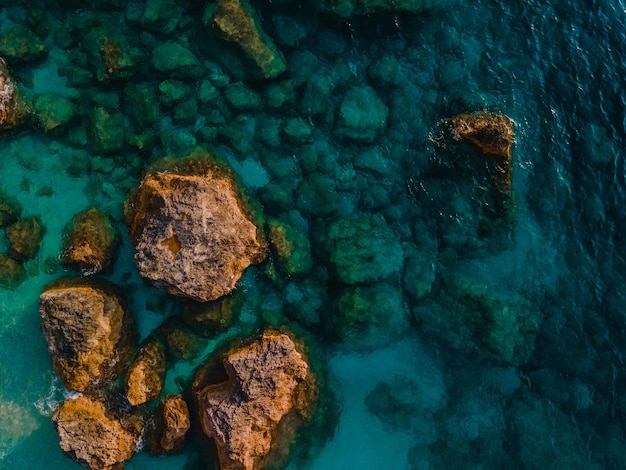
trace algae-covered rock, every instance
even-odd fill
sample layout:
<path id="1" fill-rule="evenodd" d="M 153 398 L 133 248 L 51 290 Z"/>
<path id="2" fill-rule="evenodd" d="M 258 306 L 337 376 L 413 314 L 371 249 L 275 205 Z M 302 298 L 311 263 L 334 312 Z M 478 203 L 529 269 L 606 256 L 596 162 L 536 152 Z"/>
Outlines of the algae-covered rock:
<path id="1" fill-rule="evenodd" d="M 73 120 L 77 112 L 77 106 L 66 98 L 57 94 L 49 93 L 44 93 L 36 97 L 34 103 L 34 113 L 45 131 L 49 132 L 55 129 L 64 127 Z"/>
<path id="2" fill-rule="evenodd" d="M 156 398 L 159 396 L 163 388 L 165 378 L 166 364 L 165 347 L 157 340 L 152 339 L 146 342 L 140 349 L 136 357 L 130 366 L 126 375 L 125 382 L 126 397 L 132 406 L 140 405 Z"/>
<path id="3" fill-rule="evenodd" d="M 91 69 L 96 79 L 101 82 L 118 79 L 128 79 L 134 72 L 137 52 L 132 50 L 127 40 L 118 32 L 102 27 L 96 27 L 89 32 L 83 39 L 83 47 L 87 53 Z"/>
<path id="4" fill-rule="evenodd" d="M 17 127 L 23 123 L 28 112 L 28 108 L 21 96 L 16 83 L 13 79 L 9 71 L 6 61 L 0 57 L 0 131 L 12 129 Z"/>
<path id="5" fill-rule="evenodd" d="M 386 106 L 371 87 L 367 86 L 356 86 L 349 89 L 340 106 L 337 118 L 337 133 L 342 136 L 357 140 L 373 140 L 386 126 L 388 114 L 388 110 Z"/>
<path id="6" fill-rule="evenodd" d="M 14 259 L 8 256 L 0 255 L 0 287 L 12 289 L 18 286 L 26 279 L 27 275 L 26 271 L 23 265 Z"/>
<path id="7" fill-rule="evenodd" d="M 75 214 L 64 230 L 64 234 L 61 261 L 63 265 L 77 268 L 87 274 L 93 274 L 110 269 L 115 261 L 115 255 L 120 243 L 119 233 L 113 223 L 111 217 L 96 208 L 91 209 Z"/>
<path id="8" fill-rule="evenodd" d="M 66 388 L 82 392 L 99 388 L 118 376 L 128 364 L 134 351 L 136 336 L 133 318 L 126 308 L 122 299 L 116 294 L 111 286 L 101 281 L 92 281 L 88 279 L 64 279 L 46 286 L 40 297 L 40 312 L 42 319 L 42 332 L 52 359 L 54 368 L 60 376 Z"/>
<path id="9" fill-rule="evenodd" d="M 541 312 L 520 294 L 511 292 L 500 292 L 464 275 L 444 271 L 439 274 L 436 287 L 413 311 L 416 320 L 424 332 L 442 339 L 458 350 L 463 352 L 472 358 L 499 365 L 507 365 L 518 366 L 526 363 L 533 353 L 535 336 L 541 320 Z"/>
<path id="10" fill-rule="evenodd" d="M 0 228 L 6 227 L 16 222 L 21 214 L 22 208 L 18 201 L 13 197 L 8 195 L 0 190 Z"/>
<path id="11" fill-rule="evenodd" d="M 34 32 L 27 28 L 18 26 L 0 34 L 0 55 L 5 57 L 14 62 L 26 62 L 44 59 L 47 54 L 47 47 L 42 41 Z"/>
<path id="12" fill-rule="evenodd" d="M 76 398 L 68 400 L 55 412 L 52 419 L 59 437 L 61 449 L 70 458 L 81 465 L 92 470 L 112 470 L 123 468 L 125 462 L 131 458 L 136 450 L 139 438 L 137 433 L 119 419 L 108 413 L 104 402 L 88 396 L 82 395 Z"/>
<path id="13" fill-rule="evenodd" d="M 301 223 L 294 223 L 290 220 L 293 216 L 287 215 L 277 219 L 273 219 L 268 222 L 269 230 L 269 241 L 279 267 L 286 275 L 304 275 L 309 274 L 313 266 L 313 261 L 310 242 L 306 227 Z M 295 216 L 297 222 L 304 222 L 300 216 Z"/>
<path id="14" fill-rule="evenodd" d="M 205 336 L 212 336 L 225 331 L 231 326 L 237 317 L 241 306 L 241 302 L 236 293 L 213 301 L 200 303 L 192 300 L 183 302 L 182 317 L 185 323 L 190 326 L 193 330 Z"/>
<path id="15" fill-rule="evenodd" d="M 30 217 L 22 218 L 6 228 L 6 236 L 9 242 L 9 256 L 18 261 L 23 261 L 34 258 L 37 254 L 42 239 L 45 233 L 45 228 L 40 218 L 35 215 Z"/>
<path id="16" fill-rule="evenodd" d="M 170 40 L 161 44 L 154 49 L 152 53 L 151 63 L 154 69 L 160 72 L 168 75 L 168 77 L 184 79 L 198 77 L 202 75 L 203 71 L 201 63 L 193 53 L 186 47 L 176 42 Z"/>
<path id="17" fill-rule="evenodd" d="M 228 375 L 228 381 L 197 388 L 196 395 L 202 428 L 205 434 L 214 440 L 217 448 L 221 469 L 255 470 L 266 467 L 268 455 L 272 449 L 280 445 L 279 441 L 290 442 L 294 428 L 278 427 L 291 415 L 297 414 L 303 418 L 308 416 L 316 396 L 316 384 L 305 355 L 289 334 L 268 330 L 258 340 L 248 346 L 238 347 L 224 354 L 224 367 Z"/>
<path id="18" fill-rule="evenodd" d="M 111 153 L 120 151 L 123 147 L 125 138 L 125 122 L 123 116 L 119 113 L 113 113 L 102 107 L 98 107 L 94 109 L 92 116 L 92 125 L 91 129 L 92 143 L 96 151 L 106 153 Z"/>
<path id="19" fill-rule="evenodd" d="M 339 279 L 348 284 L 355 284 L 378 281 L 400 272 L 403 266 L 403 249 L 399 238 L 380 215 L 374 214 L 362 213 L 348 218 L 335 221 L 330 225 L 327 236 L 326 247 L 330 260 L 335 268 Z"/>
<path id="20" fill-rule="evenodd" d="M 281 53 L 276 48 L 271 40 L 262 29 L 251 6 L 244 0 L 219 0 L 216 5 L 209 5 L 205 13 L 205 23 L 209 23 L 217 28 L 225 39 L 238 47 L 249 62 L 255 65 L 259 76 L 265 78 L 275 78 L 286 70 L 286 65 Z"/>
<path id="21" fill-rule="evenodd" d="M 183 359 L 189 361 L 194 359 L 201 353 L 204 346 L 202 339 L 196 334 L 196 330 L 189 327 L 177 316 L 172 316 L 159 326 L 155 334 L 161 339 L 166 346 L 168 356 L 174 359 Z"/>
<path id="22" fill-rule="evenodd" d="M 128 114 L 141 129 L 147 128 L 158 122 L 161 118 L 158 98 L 155 87 L 149 83 L 129 83 L 124 92 L 124 101 L 130 108 Z"/>
<path id="23" fill-rule="evenodd" d="M 191 157 L 164 163 L 160 171 L 149 171 L 140 184 L 131 194 L 125 208 L 126 221 L 131 240 L 136 248 L 135 263 L 141 275 L 152 281 L 154 285 L 172 294 L 191 298 L 203 302 L 216 299 L 232 291 L 246 268 L 263 260 L 266 254 L 266 243 L 258 229 L 246 213 L 245 202 L 235 179 L 230 170 L 217 164 L 213 154 L 197 152 Z"/>

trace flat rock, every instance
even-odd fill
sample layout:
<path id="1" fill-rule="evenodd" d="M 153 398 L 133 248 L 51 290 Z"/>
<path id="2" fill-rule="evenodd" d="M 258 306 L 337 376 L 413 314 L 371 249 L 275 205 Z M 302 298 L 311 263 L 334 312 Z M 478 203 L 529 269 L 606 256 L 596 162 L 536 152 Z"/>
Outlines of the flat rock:
<path id="1" fill-rule="evenodd" d="M 138 437 L 124 426 L 121 421 L 108 414 L 104 403 L 88 396 L 80 396 L 64 403 L 55 413 L 52 418 L 60 440 L 60 446 L 66 455 L 84 467 L 94 470 L 110 470 L 123 468 L 123 463 L 131 458 L 136 449 Z"/>
<path id="2" fill-rule="evenodd" d="M 40 312 L 42 319 L 42 332 L 55 368 L 67 389 L 82 392 L 99 388 L 118 376 L 128 364 L 132 356 L 136 339 L 134 321 L 121 299 L 110 285 L 102 281 L 92 281 L 88 279 L 62 279 L 46 287 L 40 297 Z"/>
<path id="3" fill-rule="evenodd" d="M 210 157 L 174 160 L 174 166 L 165 171 L 149 172 L 138 187 L 131 195 L 125 209 L 126 222 L 131 240 L 136 248 L 135 263 L 140 274 L 150 280 L 157 287 L 175 295 L 184 296 L 203 302 L 214 300 L 232 291 L 246 268 L 263 260 L 266 254 L 266 244 L 261 233 L 245 212 L 243 200 L 235 179 L 228 169 L 217 165 Z"/>
<path id="4" fill-rule="evenodd" d="M 313 400 L 315 387 L 314 379 L 306 359 L 289 335 L 275 331 L 266 331 L 259 340 L 246 347 L 233 350 L 225 355 L 224 364 L 229 380 L 225 382 L 204 387 L 196 393 L 202 428 L 207 436 L 215 440 L 217 447 L 221 469 L 255 470 L 265 468 L 269 452 L 279 444 L 280 439 L 289 439 L 288 432 L 278 432 L 281 421 L 294 411 L 305 415 Z"/>

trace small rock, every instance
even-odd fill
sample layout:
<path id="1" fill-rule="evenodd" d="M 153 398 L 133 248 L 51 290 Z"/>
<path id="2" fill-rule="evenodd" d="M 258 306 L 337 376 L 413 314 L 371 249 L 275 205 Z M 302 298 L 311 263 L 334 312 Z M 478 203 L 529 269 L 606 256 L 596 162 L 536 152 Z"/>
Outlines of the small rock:
<path id="1" fill-rule="evenodd" d="M 157 448 L 158 452 L 154 453 L 173 454 L 180 453 L 183 449 L 186 435 L 191 425 L 189 411 L 187 404 L 181 395 L 170 395 L 164 401 L 159 411 L 163 414 L 157 418 L 161 425 L 157 431 L 158 435 L 156 437 L 158 441 Z"/>
<path id="2" fill-rule="evenodd" d="M 12 289 L 18 287 L 26 278 L 27 274 L 23 265 L 10 257 L 4 255 L 0 255 L 0 286 L 6 288 Z"/>
<path id="3" fill-rule="evenodd" d="M 142 347 L 128 370 L 125 381 L 125 387 L 127 399 L 132 406 L 137 406 L 157 398 L 160 394 L 163 388 L 165 378 L 166 366 L 165 348 L 158 340 L 150 340 Z"/>
<path id="4" fill-rule="evenodd" d="M 6 235 L 10 245 L 9 256 L 18 261 L 23 261 L 34 258 L 38 252 L 40 243 L 45 233 L 45 228 L 40 218 L 35 216 L 31 217 L 23 218 L 6 228 Z"/>
<path id="5" fill-rule="evenodd" d="M 388 115 L 388 109 L 372 88 L 367 86 L 355 86 L 348 91 L 340 107 L 339 113 L 337 121 L 339 135 L 358 140 L 372 140 L 385 128 Z"/>
<path id="6" fill-rule="evenodd" d="M 39 121 L 46 132 L 66 126 L 74 117 L 77 111 L 76 105 L 63 96 L 58 95 L 51 93 L 45 93 L 40 95 L 35 99 L 34 106 L 34 111 Z"/>

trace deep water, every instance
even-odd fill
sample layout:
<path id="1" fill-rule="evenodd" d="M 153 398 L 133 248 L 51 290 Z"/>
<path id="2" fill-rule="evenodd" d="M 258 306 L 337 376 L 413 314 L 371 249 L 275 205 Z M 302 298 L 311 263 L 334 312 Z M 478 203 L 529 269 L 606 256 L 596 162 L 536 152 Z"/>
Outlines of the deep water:
<path id="1" fill-rule="evenodd" d="M 168 373 L 166 392 L 177 392 L 203 358 L 230 339 L 256 331 L 265 320 L 288 323 L 311 341 L 332 396 L 325 421 L 296 443 L 286 467 L 293 469 L 626 469 L 626 258 L 625 253 L 626 43 L 626 4 L 621 0 L 584 1 L 441 0 L 426 11 L 382 13 L 345 19 L 295 0 L 253 1 L 266 31 L 286 58 L 287 73 L 274 80 L 248 80 L 244 64 L 202 25 L 203 3 L 189 0 L 95 1 L 86 8 L 73 1 L 0 0 L 0 37 L 21 25 L 38 33 L 48 53 L 26 61 L 6 59 L 30 100 L 45 92 L 64 96 L 76 106 L 74 119 L 49 133 L 36 123 L 0 136 L 0 190 L 19 201 L 25 216 L 40 215 L 46 229 L 38 256 L 24 264 L 29 277 L 17 287 L 0 289 L 0 469 L 79 469 L 62 454 L 50 417 L 67 395 L 53 369 L 39 328 L 38 297 L 45 284 L 72 272 L 58 265 L 63 228 L 76 212 L 95 206 L 113 215 L 124 238 L 111 281 L 122 287 L 144 338 L 168 316 L 179 314 L 178 302 L 143 282 L 133 267 L 132 249 L 123 224 L 123 201 L 149 163 L 165 155 L 183 156 L 196 145 L 212 146 L 229 162 L 267 219 L 291 220 L 309 241 L 314 264 L 309 273 L 270 280 L 267 264 L 249 269 L 237 288 L 245 304 L 233 329 L 209 341 L 200 359 L 175 364 Z M 481 152 L 450 137 L 445 119 L 484 109 L 506 115 L 513 121 L 516 141 L 513 147 L 513 214 L 509 220 L 499 214 L 489 178 L 476 162 Z M 452 328 L 441 317 L 480 323 L 463 313 L 493 309 L 522 313 L 537 322 L 536 332 L 519 340 L 514 324 L 492 340 L 506 348 L 520 340 L 526 356 L 512 361 L 497 360 L 501 352 L 462 335 L 466 324 Z M 100 81 L 84 37 L 101 25 L 123 37 L 136 56 L 129 76 Z M 155 70 L 154 51 L 169 40 L 182 44 L 200 60 L 192 72 Z M 126 469 L 203 469 L 197 448 L 177 457 L 152 457 L 140 450 Z M 372 222 L 342 249 L 333 252 L 332 230 L 364 221 Z M 98 109 L 115 116 L 108 138 L 94 137 Z M 353 268 L 359 288 L 336 270 L 341 256 Z M 362 110 L 359 136 L 347 122 L 351 106 Z M 164 93 L 164 81 L 174 79 L 182 94 Z M 371 252 L 370 263 L 358 264 L 359 246 Z M 494 325 L 474 323 L 474 339 Z M 148 90 L 144 104 L 139 104 L 137 86 Z M 5 250 L 4 230 L 0 229 L 0 249 Z"/>

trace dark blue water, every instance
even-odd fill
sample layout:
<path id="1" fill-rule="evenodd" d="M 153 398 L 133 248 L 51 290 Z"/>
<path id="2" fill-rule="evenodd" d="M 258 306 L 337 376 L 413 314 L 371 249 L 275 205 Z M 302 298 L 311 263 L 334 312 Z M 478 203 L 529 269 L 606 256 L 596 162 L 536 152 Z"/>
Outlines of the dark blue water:
<path id="1" fill-rule="evenodd" d="M 47 28 L 39 27 L 49 51 L 46 58 L 11 66 L 29 96 L 52 91 L 76 102 L 87 139 L 82 141 L 67 131 L 52 135 L 35 126 L 0 137 L 0 189 L 20 201 L 24 215 L 40 215 L 47 229 L 38 257 L 27 263 L 28 279 L 17 288 L 0 290 L 0 469 L 79 468 L 61 454 L 50 416 L 67 395 L 54 372 L 39 330 L 38 295 L 47 283 L 65 273 L 51 268 L 59 253 L 62 228 L 74 213 L 94 205 L 111 213 L 122 226 L 122 203 L 146 163 L 169 153 L 181 155 L 195 143 L 215 146 L 239 174 L 251 197 L 261 203 L 266 217 L 292 217 L 306 232 L 316 261 L 309 275 L 271 283 L 260 268 L 250 269 L 238 288 L 245 305 L 233 329 L 210 342 L 204 355 L 233 337 L 258 327 L 269 312 L 310 334 L 326 371 L 336 411 L 297 444 L 287 467 L 295 469 L 618 469 L 626 467 L 625 399 L 626 299 L 625 217 L 626 51 L 626 3 L 616 0 L 581 2 L 444 1 L 420 13 L 384 13 L 346 20 L 295 1 L 254 2 L 264 20 L 263 27 L 286 57 L 288 75 L 271 82 L 245 82 L 259 102 L 237 106 L 229 96 L 242 68 L 222 61 L 203 41 L 200 6 L 181 0 L 172 3 L 181 21 L 173 32 L 131 19 L 143 2 L 100 1 L 101 12 L 24 1 L 0 2 L 0 34 L 22 24 L 35 28 L 37 13 L 47 20 Z M 125 100 L 126 82 L 81 84 L 63 71 L 73 64 L 88 71 L 79 39 L 61 41 L 63 31 L 78 37 L 101 22 L 113 26 L 148 58 L 156 44 L 172 38 L 188 46 L 203 61 L 203 76 L 184 79 L 198 105 L 195 119 L 177 119 L 174 109 L 161 105 L 159 122 L 149 124 L 159 137 L 152 150 L 144 155 L 127 143 L 113 153 L 102 153 L 89 144 L 91 109 L 98 105 L 123 114 L 136 134 L 142 129 Z M 451 139 L 444 121 L 460 113 L 485 109 L 503 114 L 514 121 L 512 189 L 514 216 L 503 228 L 492 227 L 494 202 L 489 179 L 470 161 L 478 152 Z M 398 267 L 388 259 L 354 269 L 367 269 L 360 322 L 349 322 L 354 288 L 338 279 L 328 239 L 333 223 L 362 220 L 363 215 L 380 217 L 386 228 L 360 235 L 373 254 L 397 242 L 404 256 Z M 132 250 L 126 239 L 111 280 L 124 287 L 143 336 L 177 310 L 177 303 L 142 283 L 132 265 Z M 368 138 L 350 138 L 340 115 L 353 87 L 369 87 L 373 92 L 366 115 L 374 115 L 379 100 L 387 111 L 385 123 Z M 506 314 L 492 342 L 501 346 L 495 353 L 476 340 L 492 324 L 473 326 L 474 336 L 463 333 L 476 319 L 463 313 L 495 306 Z M 195 449 L 181 456 L 157 459 L 140 450 L 126 468 L 200 469 Z M 175 376 L 190 375 L 200 360 L 175 364 L 167 377 L 168 392 L 178 391 Z M 167 77 L 154 74 L 148 64 L 128 80 L 156 86 Z M 529 353 L 513 364 L 496 359 L 520 343 Z M 537 323 L 532 335 L 519 339 L 518 318 Z M 305 127 L 305 137 L 293 137 L 283 129 L 287 120 Z M 198 98 L 209 83 L 216 92 L 209 102 Z M 457 324 L 439 320 L 459 316 Z"/>

